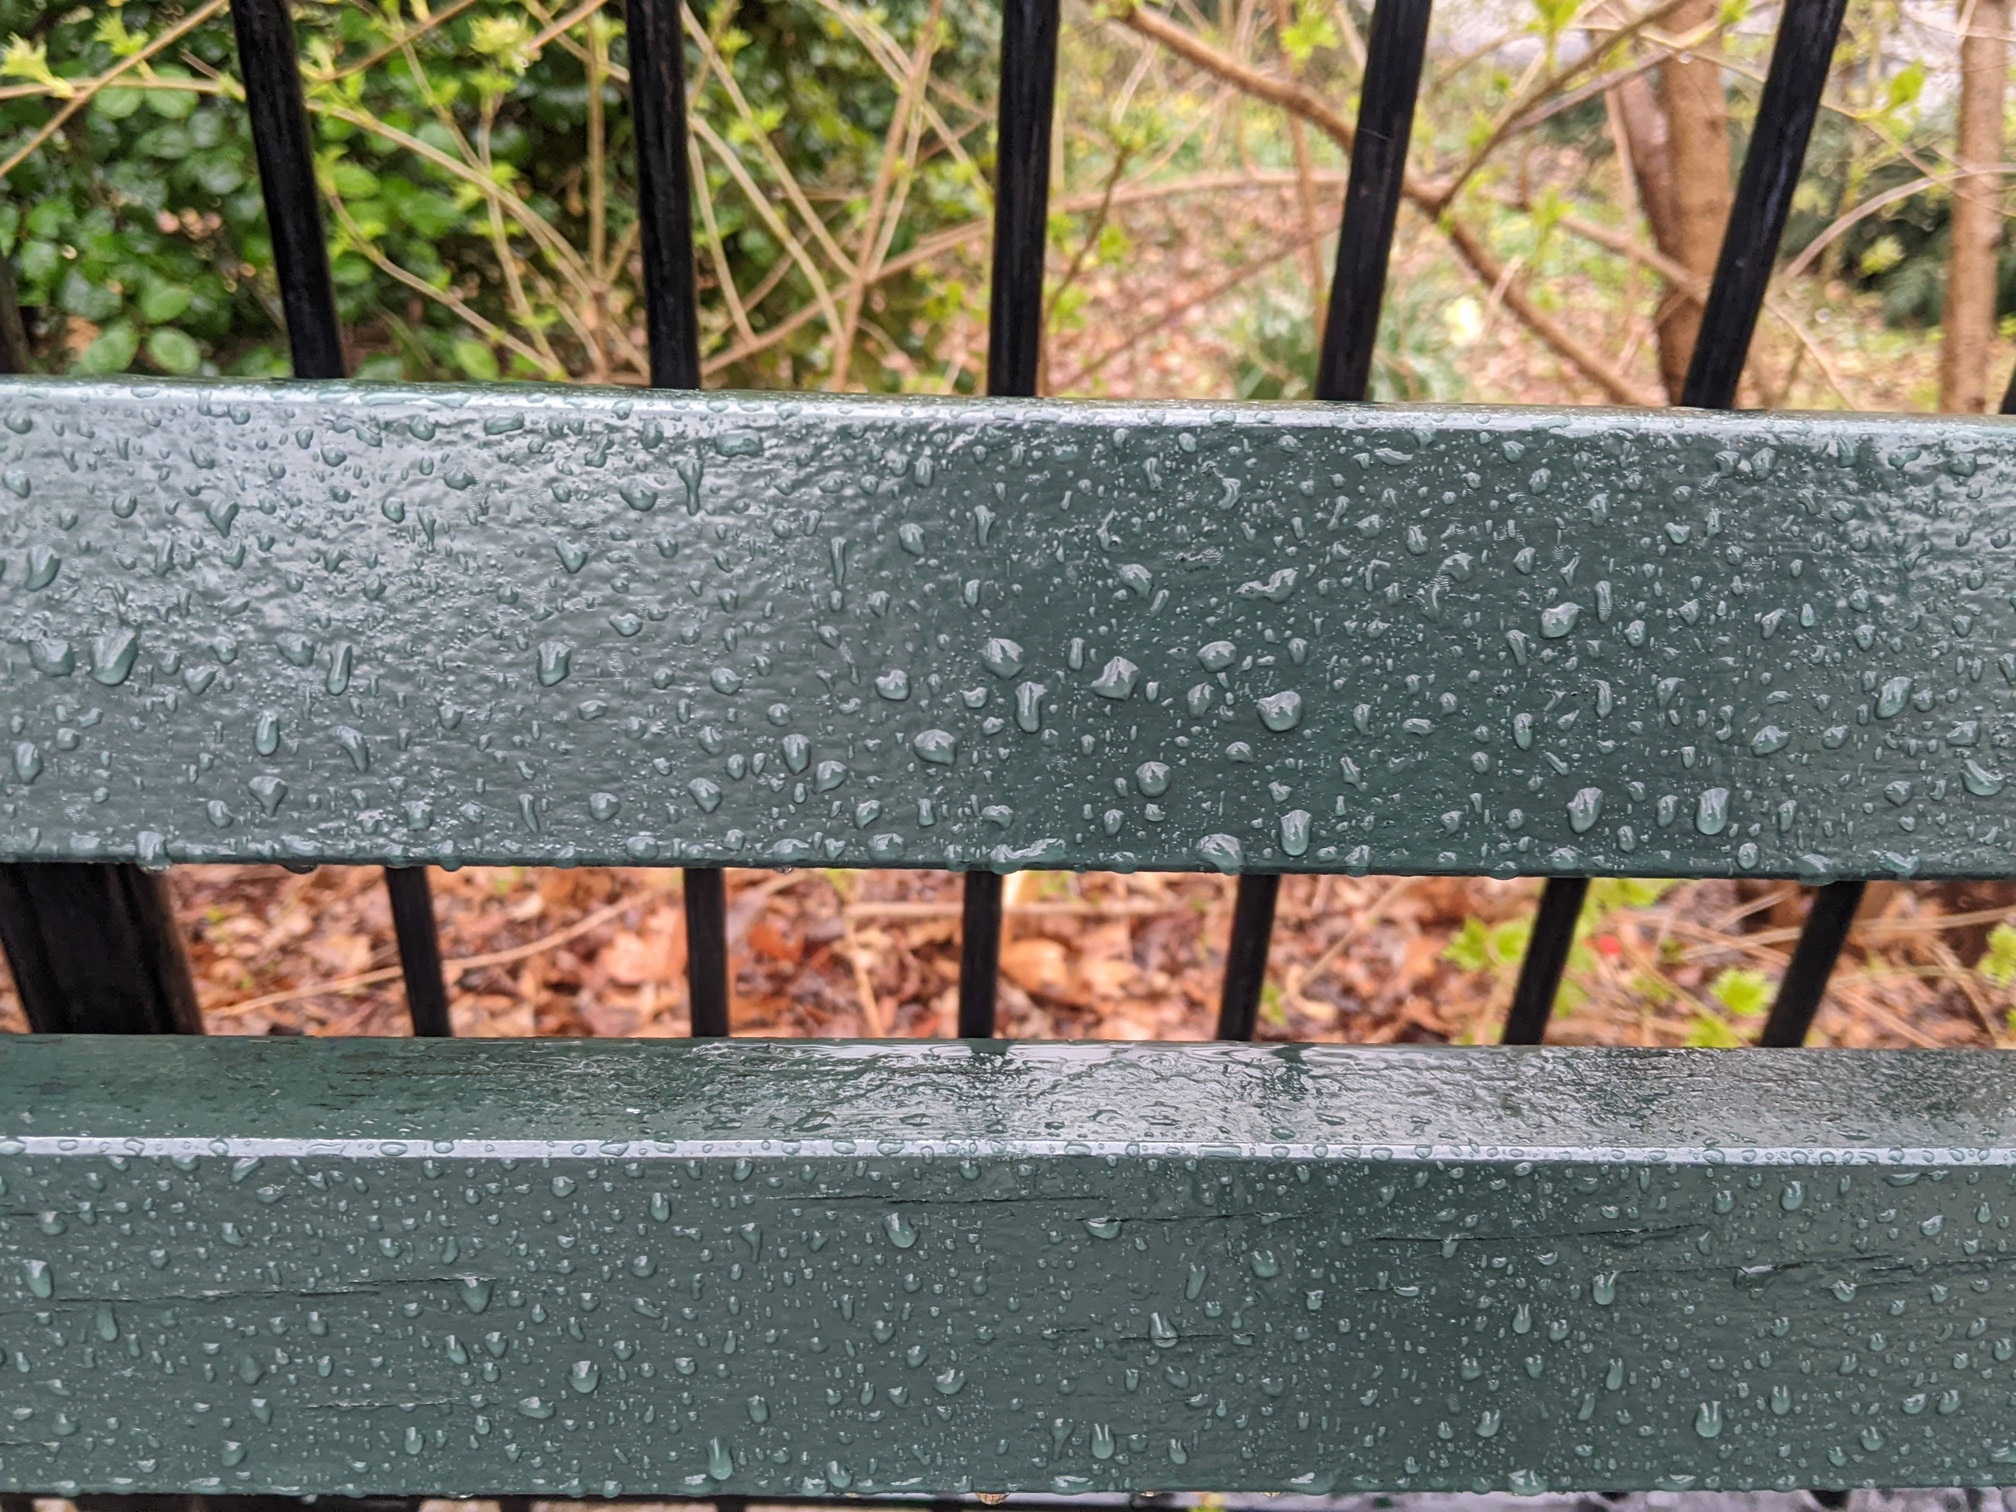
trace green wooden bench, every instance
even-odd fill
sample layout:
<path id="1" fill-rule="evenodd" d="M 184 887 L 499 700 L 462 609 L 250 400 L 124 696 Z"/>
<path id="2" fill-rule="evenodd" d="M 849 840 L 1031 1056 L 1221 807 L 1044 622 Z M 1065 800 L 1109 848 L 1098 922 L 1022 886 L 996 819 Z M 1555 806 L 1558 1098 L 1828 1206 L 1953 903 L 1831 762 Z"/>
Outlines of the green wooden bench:
<path id="1" fill-rule="evenodd" d="M 1683 412 L 1095 403 L 1033 400 L 1055 6 L 1006 6 L 991 387 L 976 402 L 677 393 L 697 386 L 675 6 L 630 2 L 656 391 L 362 387 L 343 375 L 285 9 L 238 0 L 242 57 L 301 384 L 0 382 L 0 681 L 8 723 L 0 811 L 0 930 L 36 1034 L 0 1044 L 0 1490 L 60 1495 L 906 1498 L 1160 1492 L 1989 1485 L 2016 1466 L 2016 1075 L 1987 1055 L 1257 1048 L 1250 1040 L 1278 876 L 1300 870 L 1549 877 L 1507 1040 L 1540 1039 L 1588 876 L 1801 877 L 1819 900 L 1764 1038 L 1801 1041 L 1865 879 L 2006 876 L 2016 815 L 2016 431 L 2000 421 L 1737 415 L 1728 410 L 1840 20 L 1840 4 L 1788 7 Z M 684 866 L 695 1041 L 453 1042 L 424 868 L 488 862 Z M 729 1044 L 721 867 L 935 866 L 967 873 L 959 1042 Z M 1031 1045 L 992 1038 L 1000 874 L 1025 867 L 1238 873 L 1220 1045 Z M 385 866 L 419 1040 L 286 1041 L 141 1037 L 200 1028 L 158 873 L 199 860 Z M 1318 393 L 1362 398 L 1426 26 L 1421 0 L 1380 0 Z"/>

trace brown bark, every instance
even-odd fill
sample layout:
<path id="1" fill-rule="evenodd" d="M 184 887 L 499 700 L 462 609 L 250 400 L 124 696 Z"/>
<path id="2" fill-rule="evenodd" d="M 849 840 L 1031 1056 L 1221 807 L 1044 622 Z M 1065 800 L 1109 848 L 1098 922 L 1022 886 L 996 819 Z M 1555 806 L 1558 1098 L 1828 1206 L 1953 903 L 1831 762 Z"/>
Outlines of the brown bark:
<path id="1" fill-rule="evenodd" d="M 1670 259 L 1688 269 L 1704 288 L 1714 272 L 1732 197 L 1726 102 L 1718 62 L 1703 53 L 1685 53 L 1665 59 L 1657 70 L 1657 89 L 1641 75 L 1622 82 L 1611 93 L 1626 139 L 1624 147 L 1655 245 Z M 1702 306 L 1692 290 L 1670 286 L 1657 318 L 1659 368 L 1670 401 L 1678 402 L 1700 323 Z M 1718 0 L 1684 0 L 1668 17 L 1674 35 L 1707 38 L 1718 15 Z"/>
<path id="2" fill-rule="evenodd" d="M 2010 0 L 1960 0 L 1963 25 L 1957 147 L 1941 349 L 1939 408 L 1945 412 L 1979 413 L 1988 407 L 1988 354 L 1995 321 L 1996 245 L 2001 227 L 1999 170 L 2003 138 L 2003 100 L 2008 63 L 2006 38 Z"/>
<path id="3" fill-rule="evenodd" d="M 1658 93 L 1667 127 L 1672 180 L 1674 245 L 1661 248 L 1704 279 L 1713 277 L 1732 201 L 1727 111 L 1719 64 L 1713 57 L 1694 52 L 1667 59 L 1660 68 Z M 1659 327 L 1660 366 L 1669 395 L 1677 401 L 1700 324 L 1702 309 L 1691 297 L 1671 300 Z M 1719 12 L 1718 0 L 1691 0 L 1671 18 L 1674 31 L 1685 36 L 1713 23 Z"/>

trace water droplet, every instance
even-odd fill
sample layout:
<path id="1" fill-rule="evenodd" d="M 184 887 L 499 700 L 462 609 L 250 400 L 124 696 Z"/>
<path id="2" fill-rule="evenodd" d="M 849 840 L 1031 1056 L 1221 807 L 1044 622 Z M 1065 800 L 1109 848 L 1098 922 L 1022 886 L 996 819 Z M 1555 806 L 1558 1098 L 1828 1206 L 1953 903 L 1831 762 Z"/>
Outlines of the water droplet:
<path id="1" fill-rule="evenodd" d="M 885 1214 L 884 1225 L 891 1241 L 897 1248 L 907 1250 L 917 1242 L 917 1232 L 904 1215 L 897 1212 Z"/>
<path id="2" fill-rule="evenodd" d="M 1092 684 L 1092 691 L 1101 696 L 1116 701 L 1124 700 L 1132 695 L 1140 672 L 1132 662 L 1123 657 L 1116 657 L 1110 659 Z"/>
<path id="3" fill-rule="evenodd" d="M 1243 853 L 1239 840 L 1235 836 L 1220 833 L 1203 836 L 1197 843 L 1198 854 L 1217 871 L 1230 874 L 1239 871 L 1243 863 Z"/>
<path id="4" fill-rule="evenodd" d="M 1310 840 L 1312 816 L 1308 811 L 1297 809 L 1282 815 L 1279 822 L 1280 843 L 1284 852 L 1291 857 L 1300 857 L 1306 853 Z"/>
<path id="5" fill-rule="evenodd" d="M 1021 671 L 1024 665 L 1024 649 L 1019 643 L 1007 638 L 991 638 L 985 642 L 981 653 L 983 664 L 994 674 L 1003 678 L 1013 677 Z"/>
<path id="6" fill-rule="evenodd" d="M 1582 607 L 1575 602 L 1564 602 L 1544 608 L 1540 617 L 1540 630 L 1543 638 L 1562 638 L 1573 632 Z"/>
<path id="7" fill-rule="evenodd" d="M 1568 803 L 1568 811 L 1571 827 L 1575 833 L 1585 833 L 1597 823 L 1601 815 L 1604 792 L 1598 787 L 1586 787 L 1579 790 Z"/>
<path id="8" fill-rule="evenodd" d="M 1976 796 L 1991 797 L 2002 791 L 2006 780 L 2003 774 L 1986 769 L 1977 760 L 1969 759 L 1963 765 L 1963 783 L 1968 792 Z"/>
<path id="9" fill-rule="evenodd" d="M 537 677 L 542 686 L 554 686 L 569 676 L 572 648 L 565 642 L 549 641 L 540 644 L 537 650 Z"/>
<path id="10" fill-rule="evenodd" d="M 121 627 L 106 632 L 94 638 L 91 649 L 91 675 L 94 680 L 107 687 L 119 686 L 127 680 L 136 661 L 139 647 L 137 631 Z"/>
<path id="11" fill-rule="evenodd" d="M 1878 718 L 1888 719 L 1900 713 L 1905 706 L 1912 689 L 1912 680 L 1908 675 L 1889 678 L 1881 687 L 1875 712 Z"/>
<path id="12" fill-rule="evenodd" d="M 1698 796 L 1695 826 L 1702 835 L 1713 836 L 1722 833 L 1728 822 L 1728 803 L 1730 795 L 1728 788 L 1716 787 L 1704 791 Z"/>
<path id="13" fill-rule="evenodd" d="M 1269 729 L 1278 733 L 1284 733 L 1293 729 L 1300 723 L 1302 716 L 1302 699 L 1300 693 L 1293 690 L 1285 690 L 1257 700 L 1257 708 L 1262 722 Z"/>
<path id="14" fill-rule="evenodd" d="M 956 760 L 957 742 L 953 735 L 941 729 L 931 729 L 919 733 L 912 742 L 913 748 L 920 759 L 928 763 L 951 766 Z"/>

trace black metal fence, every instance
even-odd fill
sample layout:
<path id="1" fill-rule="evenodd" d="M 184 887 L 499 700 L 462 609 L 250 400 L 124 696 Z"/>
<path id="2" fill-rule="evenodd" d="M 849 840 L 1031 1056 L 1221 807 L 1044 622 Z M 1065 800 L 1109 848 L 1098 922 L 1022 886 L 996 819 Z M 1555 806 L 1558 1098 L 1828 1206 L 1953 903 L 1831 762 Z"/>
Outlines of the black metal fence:
<path id="1" fill-rule="evenodd" d="M 0 867 L 0 932 L 31 1027 L 44 1032 L 202 1032 L 162 878 L 129 865 L 17 864 Z M 1769 71 L 1683 393 L 1685 405 L 1731 409 L 1833 57 L 1846 0 L 1784 0 Z M 1364 399 L 1422 68 L 1431 0 L 1376 0 L 1316 391 L 1319 400 Z M 994 396 L 1034 395 L 1040 344 L 1051 131 L 1060 25 L 1059 0 L 1003 0 L 988 387 Z M 232 9 L 295 375 L 316 380 L 346 375 L 288 0 L 234 0 Z M 700 387 L 680 0 L 626 0 L 651 380 L 659 388 Z M 1865 888 L 1850 880 L 1819 888 L 1760 1042 L 1789 1047 L 1804 1041 Z M 1506 1043 L 1537 1044 L 1545 1032 L 1588 885 L 1584 877 L 1548 879 L 1503 1036 Z M 384 871 L 414 1033 L 439 1036 L 452 1032 L 429 886 L 424 868 L 398 867 Z M 730 1034 L 724 874 L 716 867 L 684 871 L 691 1029 L 695 1037 Z M 1264 980 L 1281 874 L 1253 872 L 1240 877 L 1220 1006 L 1219 1038 L 1251 1039 Z M 998 873 L 965 873 L 958 1034 L 969 1039 L 994 1036 L 1002 904 Z"/>

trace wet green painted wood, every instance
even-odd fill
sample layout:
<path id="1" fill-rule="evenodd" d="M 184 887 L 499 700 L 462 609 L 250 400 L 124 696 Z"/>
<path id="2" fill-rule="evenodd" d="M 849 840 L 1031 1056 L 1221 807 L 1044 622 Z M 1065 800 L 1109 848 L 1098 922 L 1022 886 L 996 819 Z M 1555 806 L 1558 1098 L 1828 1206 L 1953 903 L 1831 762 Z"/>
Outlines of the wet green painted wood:
<path id="1" fill-rule="evenodd" d="M 258 1492 L 782 1495 L 812 1491 L 1956 1485 L 2005 1481 L 2016 1458 L 2015 1069 L 1996 1055 L 1072 1046 L 209 1040 L 154 1044 L 50 1036 L 0 1047 L 0 1342 L 0 1489 Z"/>
<path id="2" fill-rule="evenodd" d="M 797 863 L 1595 873 L 1993 874 L 2008 871 L 2016 673 L 2016 432 L 2004 421 L 1467 410 L 664 396 L 595 390 L 119 385 L 15 379 L 0 387 L 0 671 L 9 704 L 0 857 L 201 860 Z"/>

